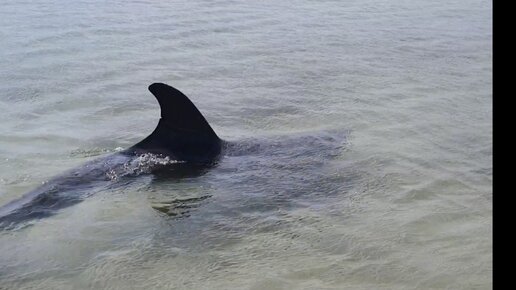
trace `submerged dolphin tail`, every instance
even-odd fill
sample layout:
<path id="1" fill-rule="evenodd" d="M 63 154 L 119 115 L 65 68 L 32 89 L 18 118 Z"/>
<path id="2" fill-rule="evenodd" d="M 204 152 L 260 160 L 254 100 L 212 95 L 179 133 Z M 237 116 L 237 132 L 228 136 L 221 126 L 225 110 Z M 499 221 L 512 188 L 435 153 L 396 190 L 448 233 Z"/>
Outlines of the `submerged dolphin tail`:
<path id="1" fill-rule="evenodd" d="M 127 150 L 135 153 L 148 152 L 167 155 L 185 161 L 206 161 L 211 160 L 221 152 L 221 140 L 216 134 L 204 117 L 191 101 L 182 93 L 178 90 L 168 85 L 161 83 L 155 83 L 149 86 L 149 91 L 156 97 L 161 109 L 161 118 L 156 128 L 153 133 L 143 140 Z"/>

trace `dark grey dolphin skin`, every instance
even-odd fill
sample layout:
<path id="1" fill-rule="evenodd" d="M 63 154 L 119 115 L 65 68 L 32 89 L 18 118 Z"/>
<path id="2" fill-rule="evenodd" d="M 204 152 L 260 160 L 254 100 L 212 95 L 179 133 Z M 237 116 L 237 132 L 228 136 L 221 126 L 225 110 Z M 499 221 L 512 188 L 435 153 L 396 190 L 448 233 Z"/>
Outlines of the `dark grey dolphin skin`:
<path id="1" fill-rule="evenodd" d="M 144 156 L 159 157 L 165 160 L 176 160 L 181 162 L 147 162 L 147 171 L 152 173 L 167 172 L 167 176 L 180 177 L 186 175 L 198 175 L 216 163 L 221 153 L 223 142 L 217 135 L 200 112 L 188 98 L 177 89 L 162 83 L 155 83 L 149 86 L 149 90 L 158 100 L 161 110 L 161 118 L 155 130 L 142 141 L 127 149 L 108 156 L 91 161 L 81 166 L 51 180 L 18 199 L 0 207 L 0 228 L 8 228 L 25 221 L 49 216 L 55 214 L 60 209 L 76 204 L 95 192 L 96 188 L 109 185 L 113 183 L 109 177 L 109 173 L 131 176 L 127 171 L 133 161 Z"/>

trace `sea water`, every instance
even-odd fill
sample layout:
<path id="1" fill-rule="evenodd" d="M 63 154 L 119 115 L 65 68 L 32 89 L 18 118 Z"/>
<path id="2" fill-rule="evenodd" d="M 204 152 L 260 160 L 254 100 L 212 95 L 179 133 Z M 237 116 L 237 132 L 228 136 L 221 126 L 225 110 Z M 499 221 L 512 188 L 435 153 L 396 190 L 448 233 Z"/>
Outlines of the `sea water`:
<path id="1" fill-rule="evenodd" d="M 146 87 L 154 82 L 164 82 L 179 89 L 192 99 L 221 138 L 232 144 L 217 166 L 198 175 L 173 180 L 142 173 L 114 187 L 100 190 L 83 202 L 21 228 L 0 232 L 0 289 L 491 289 L 492 277 L 492 2 L 484 0 L 410 1 L 372 0 L 317 1 L 301 0 L 276 1 L 40 0 L 32 1 L 2 0 L 0 4 L 0 206 L 17 198 L 63 171 L 135 144 L 153 131 L 159 118 L 159 106 Z"/>

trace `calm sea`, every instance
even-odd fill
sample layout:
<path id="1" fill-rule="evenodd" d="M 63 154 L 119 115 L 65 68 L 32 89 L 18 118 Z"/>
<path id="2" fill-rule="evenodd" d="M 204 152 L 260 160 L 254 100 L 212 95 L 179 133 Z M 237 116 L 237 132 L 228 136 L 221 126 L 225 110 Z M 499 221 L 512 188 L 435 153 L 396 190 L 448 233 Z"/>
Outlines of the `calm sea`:
<path id="1" fill-rule="evenodd" d="M 165 82 L 183 91 L 201 110 L 220 137 L 234 144 L 216 167 L 200 176 L 173 180 L 142 174 L 117 187 L 101 189 L 83 202 L 21 229 L 0 231 L 0 289 L 491 289 L 492 277 L 492 2 L 485 0 L 260 1 L 58 0 L 2 0 L 0 6 L 0 205 L 9 202 L 61 172 L 136 143 L 153 131 L 159 117 L 159 106 L 146 87 L 153 82 Z"/>

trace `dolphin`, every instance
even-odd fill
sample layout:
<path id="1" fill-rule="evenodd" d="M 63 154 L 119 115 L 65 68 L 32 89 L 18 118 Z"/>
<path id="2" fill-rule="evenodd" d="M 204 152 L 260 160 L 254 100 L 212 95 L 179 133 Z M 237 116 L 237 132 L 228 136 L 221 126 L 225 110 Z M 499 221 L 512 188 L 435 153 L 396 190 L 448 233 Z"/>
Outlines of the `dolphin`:
<path id="1" fill-rule="evenodd" d="M 108 185 L 112 183 L 113 177 L 138 175 L 142 173 L 152 173 L 159 174 L 166 171 L 169 176 L 199 175 L 217 163 L 223 148 L 224 141 L 219 138 L 204 117 L 187 96 L 178 90 L 166 84 L 160 83 L 153 83 L 147 88 L 156 98 L 161 108 L 161 117 L 156 128 L 149 136 L 129 148 L 110 155 L 93 160 L 52 179 L 24 195 L 19 199 L 10 202 L 0 208 L 0 228 L 8 228 L 25 221 L 37 219 L 53 215 L 63 208 L 76 204 L 92 194 L 99 185 Z"/>

